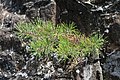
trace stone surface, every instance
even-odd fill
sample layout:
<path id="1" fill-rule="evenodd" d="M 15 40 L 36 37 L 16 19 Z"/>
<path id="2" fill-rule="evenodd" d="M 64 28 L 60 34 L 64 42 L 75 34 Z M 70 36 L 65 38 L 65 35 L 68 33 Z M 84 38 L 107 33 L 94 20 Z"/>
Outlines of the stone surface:
<path id="1" fill-rule="evenodd" d="M 104 75 L 106 75 L 105 78 L 105 80 L 120 80 L 120 51 L 118 51 L 113 53 L 112 53 L 110 57 L 107 58 L 105 64 L 104 62 L 103 68 L 105 71 L 104 70 Z"/>
<path id="2" fill-rule="evenodd" d="M 68 23 L 74 22 L 77 27 L 81 32 L 86 34 L 87 35 L 95 31 L 98 31 L 104 35 L 110 43 L 112 43 L 119 48 L 120 42 L 120 8 L 119 10 L 120 5 L 120 1 L 118 0 L 65 0 L 15 0 L 0 0 L 0 53 L 0 79 L 3 80 L 54 80 L 52 79 L 61 80 L 102 80 L 102 71 L 99 62 L 89 64 L 85 64 L 84 62 L 80 63 L 70 70 L 69 70 L 65 67 L 71 65 L 64 65 L 59 64 L 57 58 L 53 56 L 53 64 L 50 60 L 37 58 L 33 56 L 26 52 L 26 49 L 21 46 L 21 42 L 17 39 L 13 33 L 14 30 L 17 22 L 22 21 L 27 21 L 35 19 L 38 17 L 45 21 L 50 20 L 56 24 L 61 23 L 63 22 Z M 116 53 L 107 58 L 106 61 L 103 66 L 108 80 L 119 80 L 119 55 L 120 54 Z M 114 49 L 112 46 L 112 50 L 116 49 L 116 46 Z"/>
<path id="3" fill-rule="evenodd" d="M 2 0 L 0 1 L 4 8 L 8 11 L 12 13 L 16 13 L 22 15 L 27 15 L 25 16 L 31 19 L 33 19 L 37 18 L 37 17 L 42 19 L 43 20 L 52 20 L 55 24 L 56 19 L 55 21 L 56 13 L 56 3 L 54 1 L 48 0 Z"/>
<path id="4" fill-rule="evenodd" d="M 84 33 L 90 33 L 91 29 L 92 29 L 92 25 L 91 14 L 89 10 L 91 10 L 87 7 L 89 6 L 87 6 L 83 3 L 78 3 L 78 1 L 76 0 L 71 0 L 67 1 L 63 0 L 56 0 L 57 8 L 57 22 L 60 23 L 58 22 L 62 23 L 61 22 L 69 23 L 74 22 L 77 26 L 80 31 Z"/>

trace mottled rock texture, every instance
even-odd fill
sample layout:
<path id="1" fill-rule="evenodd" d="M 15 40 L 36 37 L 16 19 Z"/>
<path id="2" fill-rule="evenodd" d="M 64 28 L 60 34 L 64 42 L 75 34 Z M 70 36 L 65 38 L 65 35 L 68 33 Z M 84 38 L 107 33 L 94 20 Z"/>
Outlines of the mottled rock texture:
<path id="1" fill-rule="evenodd" d="M 106 75 L 105 80 L 120 80 L 120 51 L 116 51 L 118 52 L 113 52 L 109 58 L 108 56 L 103 66 L 104 70 L 105 70 L 105 74 L 103 75 Z"/>
<path id="2" fill-rule="evenodd" d="M 116 49 L 119 50 L 120 42 L 120 4 L 119 6 L 120 2 L 119 0 L 54 0 L 4 0 L 0 0 L 0 53 L 0 80 L 102 80 L 102 72 L 99 61 L 97 63 L 97 61 L 93 63 L 82 62 L 75 66 L 75 67 L 72 71 L 67 69 L 66 66 L 71 66 L 69 65 L 58 65 L 58 64 L 57 60 L 55 64 L 46 59 L 45 60 L 36 58 L 28 53 L 27 53 L 25 48 L 21 47 L 21 42 L 15 36 L 13 32 L 15 29 L 16 23 L 20 21 L 29 21 L 38 18 L 40 18 L 45 21 L 50 20 L 56 24 L 63 23 L 61 22 L 69 23 L 74 22 L 78 29 L 83 33 L 87 35 L 95 31 L 99 31 L 98 32 L 103 34 L 107 39 L 111 43 L 115 45 L 108 48 L 112 50 Z M 107 72 L 109 75 L 104 76 L 109 80 L 119 80 L 119 69 L 117 65 L 119 64 L 119 60 L 115 65 L 115 56 L 112 55 L 110 58 L 106 60 L 106 66 L 104 66 L 105 73 Z M 116 67 L 114 69 L 113 67 L 108 70 L 107 68 L 112 67 L 111 63 L 112 64 Z M 111 77 L 109 79 L 109 76 L 113 76 Z M 110 61 L 113 60 L 113 62 Z"/>
<path id="3" fill-rule="evenodd" d="M 4 8 L 8 11 L 12 13 L 22 14 L 23 15 L 27 15 L 25 16 L 31 19 L 32 18 L 33 19 L 37 17 L 39 17 L 43 19 L 44 20 L 52 20 L 54 22 L 55 21 L 56 11 L 56 5 L 54 1 L 48 0 L 1 0 L 0 2 L 2 3 Z"/>

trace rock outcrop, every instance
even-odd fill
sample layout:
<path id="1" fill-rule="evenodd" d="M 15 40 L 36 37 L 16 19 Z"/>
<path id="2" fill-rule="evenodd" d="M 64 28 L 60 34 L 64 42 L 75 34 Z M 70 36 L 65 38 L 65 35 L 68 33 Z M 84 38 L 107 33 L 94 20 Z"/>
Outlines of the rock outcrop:
<path id="1" fill-rule="evenodd" d="M 0 53 L 0 79 L 3 80 L 37 80 L 35 79 L 42 80 L 55 80 L 53 79 L 61 80 L 59 79 L 66 80 L 103 80 L 102 71 L 99 60 L 93 63 L 82 62 L 75 66 L 74 70 L 72 72 L 68 72 L 64 66 L 62 67 L 54 64 L 50 61 L 45 61 L 41 59 L 36 58 L 28 53 L 27 54 L 26 49 L 21 47 L 21 42 L 15 36 L 13 31 L 15 30 L 16 23 L 20 21 L 29 21 L 38 18 L 40 18 L 45 21 L 50 20 L 54 23 L 58 24 L 63 22 L 68 23 L 74 22 L 78 29 L 83 33 L 87 35 L 95 31 L 99 31 L 98 32 L 103 34 L 106 39 L 106 36 L 109 43 L 116 45 L 114 46 L 116 47 L 110 47 L 111 51 L 115 49 L 119 50 L 120 40 L 120 8 L 119 10 L 120 4 L 119 6 L 120 2 L 119 0 L 54 0 L 4 0 L 0 0 Z M 108 77 L 108 79 L 115 80 L 119 80 L 119 67 L 118 69 L 119 62 L 116 58 L 117 57 L 113 54 L 108 58 L 106 60 L 106 64 L 105 62 L 103 68 L 104 66 L 105 73 L 109 74 L 105 77 L 109 76 L 113 76 L 110 78 Z M 118 52 L 115 54 L 119 56 Z M 115 63 L 116 61 L 117 60 L 117 63 Z M 107 69 L 110 68 L 109 70 Z"/>

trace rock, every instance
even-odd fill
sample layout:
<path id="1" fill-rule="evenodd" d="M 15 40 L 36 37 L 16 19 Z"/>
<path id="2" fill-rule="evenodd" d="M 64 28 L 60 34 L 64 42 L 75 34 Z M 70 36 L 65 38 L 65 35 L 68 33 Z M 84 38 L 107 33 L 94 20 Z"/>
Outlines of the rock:
<path id="1" fill-rule="evenodd" d="M 120 1 L 118 0 L 68 0 L 0 0 L 0 53 L 0 79 L 3 80 L 8 80 L 6 79 L 13 80 L 50 80 L 54 79 L 59 80 L 81 80 L 103 80 L 102 77 L 102 69 L 101 69 L 99 61 L 95 63 L 86 64 L 82 64 L 72 67 L 75 68 L 71 70 L 71 72 L 66 70 L 68 69 L 65 67 L 70 65 L 61 64 L 59 60 L 57 55 L 53 55 L 52 58 L 53 62 L 51 61 L 43 60 L 43 58 L 38 58 L 29 54 L 29 53 L 26 49 L 21 46 L 21 42 L 16 37 L 13 32 L 17 23 L 21 21 L 29 21 L 38 18 L 40 18 L 45 21 L 50 20 L 54 23 L 56 24 L 61 23 L 63 22 L 68 23 L 74 22 L 78 29 L 83 33 L 87 35 L 95 31 L 98 31 L 104 35 L 110 43 L 115 43 L 119 48 L 120 42 L 120 8 L 119 10 L 120 5 Z M 117 52 L 116 54 L 112 54 L 106 61 L 103 67 L 105 71 L 107 74 L 106 76 L 108 79 L 115 80 L 119 79 L 120 72 L 119 71 L 119 55 Z"/>
<path id="2" fill-rule="evenodd" d="M 105 78 L 107 80 L 120 80 L 120 66 L 119 68 L 120 64 L 119 62 L 120 58 L 120 51 L 116 51 L 118 52 L 114 52 L 111 56 L 107 57 L 107 58 L 103 66 Z"/>
<path id="3" fill-rule="evenodd" d="M 50 1 L 52 0 L 31 0 L 27 1 L 23 0 L 19 1 L 20 0 L 5 0 L 0 2 L 2 3 L 0 4 L 3 4 L 3 7 L 8 11 L 12 13 L 16 13 L 20 15 L 26 15 L 28 18 L 33 19 L 39 17 L 37 18 L 42 18 L 40 19 L 47 21 L 45 20 L 50 20 L 55 23 L 56 23 L 56 2 L 55 4 L 54 0 Z"/>
<path id="4" fill-rule="evenodd" d="M 76 73 L 78 73 L 76 74 L 76 80 L 103 80 L 103 75 L 102 75 L 102 68 L 101 69 L 100 62 L 99 61 L 93 64 L 86 64 L 85 66 L 83 66 L 80 68 L 80 67 L 78 67 L 78 69 L 76 69 Z M 79 66 L 80 66 L 80 65 Z"/>
<path id="5" fill-rule="evenodd" d="M 62 1 L 57 0 L 56 2 L 57 6 L 57 20 L 59 21 L 56 21 L 61 23 L 62 22 L 69 23 L 74 22 L 77 26 L 77 27 L 81 32 L 86 33 L 86 34 L 91 32 L 90 29 L 91 31 L 92 27 L 89 27 L 93 24 L 89 24 L 92 22 L 91 17 L 91 15 L 89 11 L 89 8 L 87 6 L 86 7 L 84 3 L 79 3 L 75 0 L 66 1 L 64 0 L 60 0 Z"/>

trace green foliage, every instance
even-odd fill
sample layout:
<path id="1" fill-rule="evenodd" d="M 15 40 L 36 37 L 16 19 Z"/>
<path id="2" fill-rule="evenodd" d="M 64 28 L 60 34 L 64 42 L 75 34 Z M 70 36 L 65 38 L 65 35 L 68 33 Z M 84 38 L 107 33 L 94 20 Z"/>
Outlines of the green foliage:
<path id="1" fill-rule="evenodd" d="M 30 46 L 30 51 L 34 51 L 33 54 L 36 55 L 42 56 L 43 54 L 46 55 L 56 52 L 60 59 L 61 58 L 65 58 L 63 59 L 70 58 L 67 56 L 71 56 L 71 58 L 83 57 L 90 54 L 98 54 L 100 53 L 99 50 L 103 44 L 104 40 L 100 34 L 96 34 L 96 33 L 91 35 L 87 37 L 84 35 L 80 34 L 80 32 L 76 29 L 75 28 L 74 24 L 68 24 L 70 25 L 65 24 L 61 24 L 56 26 L 56 28 L 52 23 L 48 21 L 49 22 L 44 22 L 40 20 L 37 20 L 37 21 L 29 23 L 19 23 L 17 27 L 18 31 L 19 32 L 16 32 L 20 39 L 23 40 L 27 38 L 31 39 L 30 40 L 28 45 Z"/>

